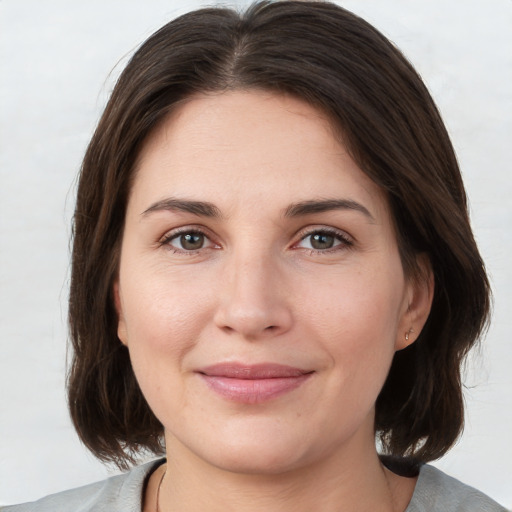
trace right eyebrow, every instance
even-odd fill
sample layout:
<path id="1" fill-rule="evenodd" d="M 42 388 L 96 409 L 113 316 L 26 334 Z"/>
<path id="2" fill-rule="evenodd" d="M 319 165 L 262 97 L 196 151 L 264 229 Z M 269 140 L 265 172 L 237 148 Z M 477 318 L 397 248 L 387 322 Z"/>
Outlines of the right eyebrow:
<path id="1" fill-rule="evenodd" d="M 219 218 L 223 217 L 220 211 L 213 203 L 207 202 L 173 198 L 171 197 L 156 202 L 140 214 L 145 217 L 153 212 L 164 211 L 177 211 L 189 213 L 199 216 L 206 217 Z"/>

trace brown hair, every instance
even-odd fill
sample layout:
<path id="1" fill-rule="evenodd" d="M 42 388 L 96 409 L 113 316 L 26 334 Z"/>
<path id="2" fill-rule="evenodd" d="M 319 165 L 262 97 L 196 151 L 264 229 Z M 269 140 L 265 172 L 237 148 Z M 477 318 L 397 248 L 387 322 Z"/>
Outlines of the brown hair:
<path id="1" fill-rule="evenodd" d="M 439 113 L 423 82 L 402 54 L 379 32 L 359 17 L 331 3 L 296 1 L 254 3 L 243 15 L 226 8 L 208 8 L 186 14 L 162 27 L 139 48 L 120 77 L 87 150 L 81 170 L 74 221 L 74 238 L 69 314 L 73 359 L 69 377 L 69 404 L 74 424 L 83 442 L 98 458 L 126 466 L 141 449 L 161 453 L 163 428 L 146 403 L 131 368 L 128 351 L 117 338 L 117 317 L 111 293 L 117 270 L 126 205 L 136 158 L 145 139 L 176 103 L 198 92 L 256 88 L 291 94 L 327 112 L 355 162 L 388 194 L 405 272 L 417 278 L 416 254 L 427 254 L 436 280 L 432 310 L 420 337 L 409 348 L 396 353 L 386 382 L 376 402 L 376 429 L 386 453 L 428 461 L 442 456 L 456 440 L 463 426 L 463 401 L 460 371 L 463 358 L 482 332 L 488 318 L 490 297 L 488 280 L 469 225 L 465 192 L 454 152 Z"/>

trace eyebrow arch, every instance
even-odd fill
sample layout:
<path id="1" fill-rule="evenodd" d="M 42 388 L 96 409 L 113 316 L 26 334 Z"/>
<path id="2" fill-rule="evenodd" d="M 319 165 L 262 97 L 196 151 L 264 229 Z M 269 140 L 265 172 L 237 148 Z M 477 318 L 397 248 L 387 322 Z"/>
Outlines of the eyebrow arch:
<path id="1" fill-rule="evenodd" d="M 153 212 L 162 211 L 177 211 L 189 213 L 200 216 L 218 218 L 222 217 L 220 210 L 214 204 L 207 202 L 173 198 L 168 198 L 158 201 L 153 204 L 140 215 L 145 216 Z"/>
<path id="2" fill-rule="evenodd" d="M 367 208 L 355 201 L 346 199 L 328 199 L 324 200 L 309 200 L 291 204 L 286 209 L 284 213 L 284 217 L 295 217 L 308 215 L 335 210 L 352 210 L 357 211 L 363 214 L 373 222 L 375 222 L 374 218 Z"/>

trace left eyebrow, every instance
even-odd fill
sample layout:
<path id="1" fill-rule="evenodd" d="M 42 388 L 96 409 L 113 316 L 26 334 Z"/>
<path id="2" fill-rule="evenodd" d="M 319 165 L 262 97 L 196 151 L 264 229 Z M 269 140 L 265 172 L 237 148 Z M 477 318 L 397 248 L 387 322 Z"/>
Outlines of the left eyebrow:
<path id="1" fill-rule="evenodd" d="M 335 210 L 350 210 L 357 211 L 363 214 L 373 222 L 375 222 L 374 218 L 367 208 L 355 201 L 346 199 L 327 199 L 325 200 L 314 200 L 304 201 L 292 204 L 287 207 L 284 212 L 284 217 L 295 217 L 315 214 Z"/>

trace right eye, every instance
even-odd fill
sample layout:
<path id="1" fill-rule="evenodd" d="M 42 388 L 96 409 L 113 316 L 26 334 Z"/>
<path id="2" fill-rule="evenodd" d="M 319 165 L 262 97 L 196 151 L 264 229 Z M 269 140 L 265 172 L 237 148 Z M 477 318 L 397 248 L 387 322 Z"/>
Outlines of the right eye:
<path id="1" fill-rule="evenodd" d="M 178 235 L 169 241 L 170 245 L 179 249 L 188 251 L 201 249 L 204 245 L 206 238 L 204 234 L 195 232 L 191 232 Z"/>
<path id="2" fill-rule="evenodd" d="M 187 230 L 175 231 L 167 234 L 161 242 L 161 244 L 170 247 L 175 253 L 192 253 L 204 249 L 217 247 L 202 231 L 189 229 Z"/>

